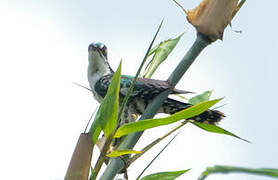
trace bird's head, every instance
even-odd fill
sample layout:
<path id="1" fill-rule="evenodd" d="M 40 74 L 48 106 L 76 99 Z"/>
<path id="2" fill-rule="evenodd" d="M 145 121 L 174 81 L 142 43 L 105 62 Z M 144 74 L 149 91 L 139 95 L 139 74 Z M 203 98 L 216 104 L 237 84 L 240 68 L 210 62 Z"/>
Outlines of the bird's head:
<path id="1" fill-rule="evenodd" d="M 107 55 L 107 47 L 103 44 L 99 42 L 95 43 L 91 43 L 88 47 L 88 54 L 89 64 L 91 64 L 96 71 L 99 70 L 103 70 L 103 72 L 110 71 L 108 72 L 112 73 L 114 72 L 110 66 L 108 62 Z M 106 69 L 108 70 L 105 70 Z"/>
<path id="2" fill-rule="evenodd" d="M 92 58 L 92 60 L 95 59 L 99 59 L 99 58 L 106 61 L 107 59 L 107 47 L 103 44 L 99 42 L 97 43 L 91 43 L 88 48 L 89 58 Z"/>

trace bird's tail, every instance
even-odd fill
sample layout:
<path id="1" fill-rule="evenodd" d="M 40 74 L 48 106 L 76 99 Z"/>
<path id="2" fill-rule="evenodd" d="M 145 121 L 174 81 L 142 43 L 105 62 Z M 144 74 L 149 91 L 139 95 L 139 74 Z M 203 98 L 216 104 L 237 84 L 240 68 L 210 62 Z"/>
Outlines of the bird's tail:
<path id="1" fill-rule="evenodd" d="M 210 124 L 217 124 L 221 119 L 225 117 L 225 116 L 222 112 L 215 110 L 211 110 L 209 109 L 204 112 L 198 115 L 191 118 L 189 118 L 198 122 L 202 122 Z M 173 114 L 180 111 L 188 108 L 192 106 L 191 104 L 181 102 L 173 99 L 167 98 L 162 106 L 161 110 L 159 111 L 168 114 Z"/>

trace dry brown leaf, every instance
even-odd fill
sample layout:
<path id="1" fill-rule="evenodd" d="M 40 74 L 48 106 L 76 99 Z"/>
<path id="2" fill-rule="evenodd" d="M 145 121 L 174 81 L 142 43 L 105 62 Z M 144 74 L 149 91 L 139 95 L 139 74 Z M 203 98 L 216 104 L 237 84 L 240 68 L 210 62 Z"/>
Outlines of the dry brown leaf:
<path id="1" fill-rule="evenodd" d="M 218 39 L 222 39 L 223 37 L 224 30 L 226 27 L 231 21 L 233 13 L 236 9 L 237 8 L 238 0 L 204 0 L 199 6 L 192 10 L 188 10 L 187 13 L 187 18 L 190 23 L 197 29 L 197 31 L 203 34 L 208 36 L 211 40 L 212 41 L 214 41 Z"/>

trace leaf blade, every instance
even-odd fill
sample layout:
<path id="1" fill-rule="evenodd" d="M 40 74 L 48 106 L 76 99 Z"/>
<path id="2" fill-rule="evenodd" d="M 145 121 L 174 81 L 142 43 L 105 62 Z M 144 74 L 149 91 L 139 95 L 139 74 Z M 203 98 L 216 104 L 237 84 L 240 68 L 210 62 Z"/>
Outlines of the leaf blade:
<path id="1" fill-rule="evenodd" d="M 247 142 L 249 143 L 251 142 L 238 136 L 218 126 L 210 124 L 195 122 L 191 122 L 191 123 L 200 128 L 209 132 L 211 132 L 221 134 L 228 135 L 239 139 Z"/>
<path id="2" fill-rule="evenodd" d="M 99 116 L 100 114 L 98 113 L 99 109 L 98 110 L 96 114 L 95 118 L 91 126 L 89 131 L 92 135 L 92 139 L 94 144 L 96 144 L 100 134 L 102 130 L 100 123 L 100 118 L 96 116 Z"/>
<path id="3" fill-rule="evenodd" d="M 144 152 L 142 151 L 138 151 L 127 149 L 125 150 L 116 150 L 106 155 L 108 157 L 114 158 L 120 156 L 130 154 L 139 154 Z"/>
<path id="4" fill-rule="evenodd" d="M 101 127 L 104 132 L 106 138 L 108 139 L 114 132 L 117 126 L 118 122 L 119 101 L 119 99 L 120 81 L 121 77 L 121 62 L 117 70 L 113 76 L 112 80 L 108 89 L 107 93 L 102 102 L 96 116 L 95 121 L 99 122 L 99 123 Z"/>
<path id="5" fill-rule="evenodd" d="M 156 179 L 163 180 L 172 180 L 180 176 L 190 170 L 191 169 L 185 169 L 187 170 L 175 171 L 163 172 L 151 174 L 152 175 L 148 175 L 140 179 L 141 180 L 158 180 Z"/>
<path id="6" fill-rule="evenodd" d="M 207 168 L 198 178 L 198 180 L 202 180 L 206 179 L 209 175 L 219 173 L 226 173 L 224 174 L 231 173 L 243 173 L 256 175 L 260 175 L 274 177 L 278 178 L 278 169 L 262 168 L 250 168 L 233 166 L 217 165 L 212 167 L 207 167 Z"/>
<path id="7" fill-rule="evenodd" d="M 209 100 L 212 93 L 212 91 L 205 91 L 204 93 L 197 95 L 189 99 L 188 102 L 190 104 L 195 105 L 202 102 L 207 101 Z"/>
<path id="8" fill-rule="evenodd" d="M 203 102 L 181 111 L 174 114 L 168 117 L 164 118 L 152 119 L 148 119 L 130 123 L 126 124 L 122 126 L 116 131 L 115 136 L 116 138 L 132 133 L 145 130 L 148 129 L 164 125 L 167 125 L 178 121 L 181 120 L 190 118 L 200 114 L 220 101 L 222 99 L 218 99 L 214 100 Z"/>
<path id="9" fill-rule="evenodd" d="M 176 46 L 179 41 L 183 35 L 185 33 L 183 33 L 176 38 L 167 40 L 162 42 L 157 46 L 152 49 L 149 55 L 155 53 L 148 68 L 146 74 L 145 72 L 144 77 L 150 78 L 156 70 L 160 64 L 166 60 L 169 55 L 173 50 Z"/>

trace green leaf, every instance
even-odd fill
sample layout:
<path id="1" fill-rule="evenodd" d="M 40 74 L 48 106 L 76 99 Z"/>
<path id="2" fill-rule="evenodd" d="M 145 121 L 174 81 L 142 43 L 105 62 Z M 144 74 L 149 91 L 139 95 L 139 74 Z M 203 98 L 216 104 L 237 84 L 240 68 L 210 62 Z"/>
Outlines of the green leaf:
<path id="1" fill-rule="evenodd" d="M 96 116 L 95 121 L 99 123 L 107 139 L 108 139 L 115 130 L 117 126 L 118 122 L 119 101 L 119 99 L 120 81 L 121 75 L 121 62 L 114 76 L 108 89 L 107 93 L 102 102 Z M 95 129 L 99 130 L 98 128 Z"/>
<path id="2" fill-rule="evenodd" d="M 149 55 L 152 55 L 150 54 L 155 53 L 154 57 L 152 58 L 151 63 L 148 68 L 146 73 L 145 73 L 144 77 L 150 78 L 156 70 L 161 63 L 165 60 L 166 60 L 168 56 L 173 50 L 176 46 L 183 34 L 183 32 L 181 35 L 174 39 L 170 39 L 162 42 L 157 46 L 150 51 Z"/>
<path id="3" fill-rule="evenodd" d="M 203 102 L 181 111 L 174 114 L 170 116 L 165 118 L 151 119 L 141 120 L 141 121 L 129 123 L 122 126 L 118 129 L 114 137 L 118 138 L 119 137 L 132 133 L 145 130 L 148 129 L 164 125 L 167 125 L 178 121 L 181 120 L 190 118 L 200 114 L 205 111 L 209 108 L 211 107 L 221 100 L 222 99 L 218 99 L 214 100 Z"/>
<path id="4" fill-rule="evenodd" d="M 236 138 L 237 138 L 250 143 L 250 141 L 244 139 L 220 127 L 215 125 L 203 123 L 201 123 L 194 121 L 195 122 L 191 122 L 191 123 L 204 130 L 215 133 L 223 134 L 235 137 Z"/>
<path id="5" fill-rule="evenodd" d="M 144 152 L 142 151 L 138 151 L 127 149 L 125 150 L 116 150 L 112 152 L 111 153 L 106 155 L 108 157 L 114 158 L 120 156 L 130 154 L 139 154 Z"/>
<path id="6" fill-rule="evenodd" d="M 94 127 L 91 132 L 93 132 L 92 138 L 93 140 L 93 142 L 95 145 L 99 137 L 101 131 L 101 127 L 99 123 L 96 127 L 95 125 L 95 129 Z"/>
<path id="7" fill-rule="evenodd" d="M 212 93 L 212 91 L 205 91 L 205 92 L 199 95 L 197 95 L 188 100 L 188 103 L 194 105 L 195 105 L 202 102 L 207 101 L 209 100 Z"/>
<path id="8" fill-rule="evenodd" d="M 162 172 L 149 175 L 142 178 L 139 180 L 158 180 L 156 179 L 163 180 L 173 180 L 190 170 L 191 169 L 187 169 L 187 170 L 176 171 L 168 172 Z"/>
<path id="9" fill-rule="evenodd" d="M 278 169 L 260 168 L 248 168 L 242 167 L 230 166 L 216 165 L 218 166 L 209 167 L 204 171 L 198 179 L 199 180 L 203 180 L 208 176 L 212 174 L 219 173 L 243 173 L 250 174 L 267 176 L 274 177 L 278 178 Z"/>
<path id="10" fill-rule="evenodd" d="M 151 49 L 148 53 L 148 57 L 155 53 L 158 48 L 159 44 L 157 45 Z"/>
<path id="11" fill-rule="evenodd" d="M 100 120 L 99 115 L 100 117 L 100 113 L 97 112 L 97 113 L 93 122 L 91 126 L 89 131 L 92 135 L 92 139 L 94 144 L 96 144 L 97 141 L 99 136 L 102 129 L 101 130 Z M 99 112 L 99 109 L 98 110 Z"/>

